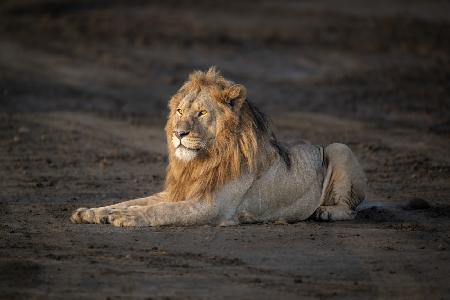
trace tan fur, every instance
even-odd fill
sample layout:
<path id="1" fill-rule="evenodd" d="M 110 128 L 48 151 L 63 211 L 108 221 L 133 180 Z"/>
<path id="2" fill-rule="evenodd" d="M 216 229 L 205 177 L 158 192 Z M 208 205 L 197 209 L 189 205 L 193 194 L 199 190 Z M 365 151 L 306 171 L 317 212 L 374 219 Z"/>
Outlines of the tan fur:
<path id="1" fill-rule="evenodd" d="M 342 220 L 354 218 L 354 208 L 365 198 L 365 179 L 364 174 L 353 152 L 344 144 L 332 144 L 324 148 L 317 146 L 304 144 L 287 147 L 277 141 L 265 116 L 248 101 L 245 87 L 227 80 L 213 67 L 206 72 L 194 71 L 169 103 L 170 111 L 166 126 L 169 160 L 164 191 L 146 198 L 137 199 L 99 208 L 79 208 L 70 217 L 73 223 L 108 223 L 117 226 L 147 226 L 176 225 L 183 226 L 207 224 L 224 225 L 281 220 L 292 221 L 303 220 L 313 215 L 320 220 Z"/>

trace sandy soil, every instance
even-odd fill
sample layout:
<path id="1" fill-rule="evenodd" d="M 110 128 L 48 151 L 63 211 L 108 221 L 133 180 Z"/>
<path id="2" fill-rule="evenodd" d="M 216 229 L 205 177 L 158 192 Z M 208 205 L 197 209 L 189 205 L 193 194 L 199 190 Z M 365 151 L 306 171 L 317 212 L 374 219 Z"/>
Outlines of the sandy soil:
<path id="1" fill-rule="evenodd" d="M 285 299 L 298 298 L 329 299 L 393 298 L 400 299 L 445 299 L 450 297 L 450 13 L 450 4 L 445 1 L 263 1 L 253 2 L 165 1 L 2 1 L 0 8 L 0 299 L 56 298 L 135 299 Z M 370 192 L 355 221 L 327 223 L 309 221 L 292 224 L 261 224 L 221 228 L 210 227 L 116 228 L 106 225 L 74 225 L 69 222 L 70 211 L 81 206 L 98 206 L 158 192 L 163 184 L 167 158 L 163 131 L 167 100 L 193 69 L 203 69 L 216 64 L 226 76 L 247 86 L 251 100 L 272 117 L 280 138 L 292 144 L 304 140 L 322 145 L 337 141 L 349 144 L 361 161 L 369 179 Z"/>

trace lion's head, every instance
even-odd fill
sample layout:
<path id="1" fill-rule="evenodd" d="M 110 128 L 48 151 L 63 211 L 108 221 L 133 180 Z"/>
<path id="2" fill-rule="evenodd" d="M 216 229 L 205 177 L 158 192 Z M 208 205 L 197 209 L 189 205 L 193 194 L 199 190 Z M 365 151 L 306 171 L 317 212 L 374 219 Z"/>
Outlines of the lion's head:
<path id="1" fill-rule="evenodd" d="M 231 126 L 235 127 L 238 123 L 240 109 L 243 103 L 246 99 L 246 89 L 241 85 L 235 84 L 222 78 L 212 67 L 206 74 L 202 72 L 195 72 L 190 75 L 189 79 L 172 99 L 170 105 L 171 110 L 167 127 L 167 134 L 170 135 L 171 146 L 176 158 L 185 162 L 188 162 L 195 159 L 207 159 L 217 139 L 222 139 L 225 128 Z"/>
<path id="2" fill-rule="evenodd" d="M 273 147 L 275 139 L 269 128 L 269 124 L 263 114 L 250 104 L 247 99 L 245 87 L 223 78 L 213 66 L 207 72 L 195 71 L 172 98 L 169 104 L 170 112 L 166 127 L 169 155 L 169 165 L 166 180 L 166 189 L 171 200 L 178 201 L 203 197 L 208 198 L 224 184 L 246 172 L 254 172 L 261 166 L 267 163 L 277 149 Z"/>

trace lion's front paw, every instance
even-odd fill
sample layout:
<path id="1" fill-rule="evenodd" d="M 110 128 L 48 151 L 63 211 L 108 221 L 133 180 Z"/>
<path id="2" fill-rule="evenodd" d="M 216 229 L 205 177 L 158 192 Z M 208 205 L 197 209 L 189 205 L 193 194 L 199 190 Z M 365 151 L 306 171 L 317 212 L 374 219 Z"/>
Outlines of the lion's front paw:
<path id="1" fill-rule="evenodd" d="M 85 208 L 77 208 L 72 214 L 70 218 L 70 220 L 74 223 L 78 224 L 85 223 L 94 223 L 94 220 L 95 214 L 91 209 Z"/>
<path id="2" fill-rule="evenodd" d="M 123 211 L 117 211 L 110 213 L 107 217 L 107 223 L 111 224 L 118 227 L 131 227 L 144 226 L 145 224 L 140 220 L 138 216 L 134 215 L 129 212 L 125 210 L 121 210 Z"/>

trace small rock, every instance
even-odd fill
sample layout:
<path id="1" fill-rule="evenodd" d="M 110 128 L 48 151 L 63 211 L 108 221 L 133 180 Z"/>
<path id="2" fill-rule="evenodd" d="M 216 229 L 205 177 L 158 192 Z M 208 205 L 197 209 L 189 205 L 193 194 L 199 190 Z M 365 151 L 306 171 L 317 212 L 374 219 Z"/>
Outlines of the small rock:
<path id="1" fill-rule="evenodd" d="M 22 133 L 27 133 L 31 130 L 29 128 L 25 127 L 20 127 L 18 130 L 18 132 L 24 134 Z"/>
<path id="2" fill-rule="evenodd" d="M 414 198 L 410 200 L 404 205 L 401 207 L 405 210 L 415 210 L 426 209 L 430 208 L 430 206 L 428 202 L 423 199 L 419 198 Z"/>

